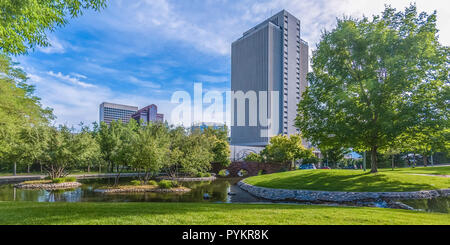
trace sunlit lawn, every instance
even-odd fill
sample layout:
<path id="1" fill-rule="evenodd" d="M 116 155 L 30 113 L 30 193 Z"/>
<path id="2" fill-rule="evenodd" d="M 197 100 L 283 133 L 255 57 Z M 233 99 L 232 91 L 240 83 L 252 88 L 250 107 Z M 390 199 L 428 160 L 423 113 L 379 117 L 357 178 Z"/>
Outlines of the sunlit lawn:
<path id="1" fill-rule="evenodd" d="M 316 225 L 345 224 L 374 224 L 378 225 L 411 224 L 437 224 L 450 225 L 450 215 L 446 214 L 420 212 L 404 210 L 358 207 L 338 207 L 301 205 L 267 204 L 212 204 L 190 203 L 48 203 L 26 202 L 0 202 L 0 225 L 16 224 L 25 225 L 45 225 L 68 224 L 84 225 L 88 224 L 101 225 L 205 225 L 211 224 L 224 225 L 299 225 L 312 224 Z"/>
<path id="2" fill-rule="evenodd" d="M 344 191 L 367 192 L 382 192 L 393 191 L 391 192 L 443 189 L 450 188 L 450 178 L 434 176 L 426 176 L 411 174 L 412 173 L 433 173 L 420 169 L 415 171 L 392 171 L 384 170 L 376 174 L 372 174 L 358 170 L 301 170 L 264 175 L 247 178 L 245 182 L 253 185 L 270 188 L 289 189 L 317 190 L 330 191 Z M 448 167 L 441 167 L 444 169 L 435 171 L 441 173 L 448 171 Z"/>

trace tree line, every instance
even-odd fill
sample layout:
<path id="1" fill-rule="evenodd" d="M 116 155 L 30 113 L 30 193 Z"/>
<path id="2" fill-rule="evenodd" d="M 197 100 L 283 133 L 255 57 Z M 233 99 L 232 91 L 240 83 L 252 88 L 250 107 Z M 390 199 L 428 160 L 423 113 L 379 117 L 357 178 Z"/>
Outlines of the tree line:
<path id="1" fill-rule="evenodd" d="M 146 125 L 142 125 L 131 119 L 129 123 L 124 124 L 120 121 L 113 121 L 108 125 L 103 122 L 99 124 L 95 123 L 92 130 L 87 126 L 81 125 L 81 130 L 77 132 L 74 128 L 63 126 L 56 127 L 43 124 L 19 129 L 13 137 L 9 151 L 3 151 L 2 160 L 3 164 L 16 164 L 29 165 L 33 163 L 38 163 L 51 179 L 67 176 L 72 170 L 97 167 L 100 173 L 103 166 L 105 172 L 116 172 L 116 185 L 123 171 L 136 171 L 140 173 L 141 180 L 145 183 L 151 178 L 163 172 L 173 177 L 181 175 L 200 176 L 207 173 L 211 168 L 211 162 L 218 162 L 225 166 L 229 165 L 229 147 L 227 139 L 227 131 L 226 127 L 217 129 L 209 128 L 204 129 L 188 130 L 183 127 L 176 127 L 170 126 L 166 123 L 150 123 Z"/>

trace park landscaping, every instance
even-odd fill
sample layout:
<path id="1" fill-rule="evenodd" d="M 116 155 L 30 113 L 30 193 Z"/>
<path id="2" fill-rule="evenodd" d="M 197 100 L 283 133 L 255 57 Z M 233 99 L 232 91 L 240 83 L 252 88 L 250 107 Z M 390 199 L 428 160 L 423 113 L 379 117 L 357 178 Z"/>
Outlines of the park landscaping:
<path id="1" fill-rule="evenodd" d="M 108 186 L 99 188 L 94 191 L 104 193 L 128 193 L 151 192 L 160 192 L 167 193 L 171 192 L 178 193 L 188 192 L 192 190 L 191 189 L 184 187 L 180 185 L 175 181 L 166 180 L 162 180 L 158 182 L 151 180 L 144 183 L 137 180 L 133 180 L 130 184 L 126 185 Z"/>
<path id="2" fill-rule="evenodd" d="M 76 178 L 74 177 L 65 177 L 61 178 L 48 179 L 40 180 L 36 180 L 26 181 L 13 185 L 17 188 L 26 189 L 38 189 L 53 190 L 66 189 L 70 189 L 81 186 L 82 184 L 78 182 L 76 182 Z"/>
<path id="3" fill-rule="evenodd" d="M 427 172 L 421 168 L 416 171 L 412 169 L 408 171 L 391 171 L 385 170 L 375 174 L 364 172 L 361 170 L 301 170 L 256 176 L 245 179 L 244 182 L 251 185 L 262 187 L 278 189 L 291 189 L 306 190 L 329 191 L 358 192 L 400 192 L 445 189 L 450 188 L 450 179 L 438 176 L 418 175 Z M 437 169 L 427 173 L 446 173 L 449 167 L 436 167 L 431 169 Z"/>
<path id="4" fill-rule="evenodd" d="M 0 225 L 7 225 L 69 225 L 199 225 L 321 225 L 339 224 L 352 225 L 362 224 L 370 225 L 450 225 L 450 214 L 428 213 L 404 210 L 375 208 L 318 206 L 302 205 L 268 204 L 218 204 L 184 203 L 48 203 L 26 202 L 0 202 Z"/>

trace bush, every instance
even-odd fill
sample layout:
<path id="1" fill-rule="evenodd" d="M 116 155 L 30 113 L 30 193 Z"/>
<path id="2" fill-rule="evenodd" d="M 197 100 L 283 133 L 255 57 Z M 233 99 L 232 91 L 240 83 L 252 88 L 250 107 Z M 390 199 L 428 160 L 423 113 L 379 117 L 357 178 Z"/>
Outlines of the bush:
<path id="1" fill-rule="evenodd" d="M 164 189 L 169 189 L 175 187 L 179 186 L 177 185 L 179 184 L 175 181 L 165 180 L 161 180 L 158 184 L 159 188 Z"/>
<path id="2" fill-rule="evenodd" d="M 197 172 L 197 177 L 201 178 L 202 177 L 211 177 L 211 174 L 209 173 L 203 173 L 199 172 L 198 174 Z"/>
<path id="3" fill-rule="evenodd" d="M 248 171 L 244 169 L 242 169 L 236 174 L 240 177 L 243 177 L 248 175 Z"/>
<path id="4" fill-rule="evenodd" d="M 218 175 L 221 177 L 227 177 L 229 174 L 227 169 L 223 169 L 219 171 Z"/>
<path id="5" fill-rule="evenodd" d="M 65 178 L 54 178 L 52 181 L 52 183 L 64 183 L 65 182 Z"/>
<path id="6" fill-rule="evenodd" d="M 76 180 L 76 178 L 74 177 L 64 177 L 62 178 L 56 178 L 52 179 L 52 183 L 60 183 L 75 182 Z"/>
<path id="7" fill-rule="evenodd" d="M 150 180 L 146 183 L 149 185 L 153 185 L 154 186 L 158 185 L 156 181 L 154 180 Z"/>
<path id="8" fill-rule="evenodd" d="M 141 181 L 139 180 L 133 180 L 129 183 L 134 186 L 138 186 L 141 185 Z"/>
<path id="9" fill-rule="evenodd" d="M 253 152 L 250 153 L 250 154 L 246 156 L 244 160 L 248 162 L 263 162 L 263 159 L 261 155 L 259 154 L 257 154 Z"/>

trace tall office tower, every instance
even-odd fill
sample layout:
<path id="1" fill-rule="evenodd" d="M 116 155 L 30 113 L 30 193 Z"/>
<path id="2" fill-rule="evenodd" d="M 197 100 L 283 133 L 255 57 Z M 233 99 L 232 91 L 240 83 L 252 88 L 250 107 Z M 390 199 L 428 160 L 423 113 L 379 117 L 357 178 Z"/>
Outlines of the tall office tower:
<path id="1" fill-rule="evenodd" d="M 232 100 L 232 117 L 233 121 L 231 127 L 231 144 L 245 146 L 263 146 L 267 145 L 271 137 L 278 134 L 289 135 L 300 132 L 294 125 L 297 114 L 297 106 L 301 98 L 301 94 L 307 86 L 306 76 L 308 69 L 308 44 L 301 39 L 300 20 L 284 10 L 244 33 L 242 37 L 232 43 L 231 91 L 235 93 L 239 91 L 247 93 L 244 101 Z M 240 126 L 235 123 L 239 120 L 237 111 L 245 106 L 245 126 Z M 267 110 L 261 102 L 265 97 L 260 95 L 263 90 L 268 94 L 278 92 L 279 96 L 267 95 Z M 256 91 L 258 109 L 255 111 L 255 104 L 250 101 L 254 96 L 246 92 Z M 268 123 L 274 125 L 275 130 L 269 134 L 263 132 Z M 270 106 L 278 105 L 279 111 L 278 115 L 271 113 Z M 262 118 L 267 117 L 266 121 L 259 119 L 262 112 Z M 255 126 L 255 112 L 257 121 Z M 248 108 L 253 104 L 253 109 Z"/>
<path id="2" fill-rule="evenodd" d="M 130 119 L 132 114 L 136 113 L 138 111 L 138 107 L 133 106 L 123 105 L 105 102 L 103 102 L 100 106 L 100 122 L 105 122 L 109 125 L 112 121 L 116 120 L 120 120 L 124 123 L 128 123 Z"/>
<path id="3" fill-rule="evenodd" d="M 152 104 L 139 110 L 131 116 L 134 119 L 139 122 L 142 120 L 145 125 L 149 122 L 164 122 L 164 115 L 162 114 L 158 114 L 157 112 L 158 110 L 156 105 Z"/>

